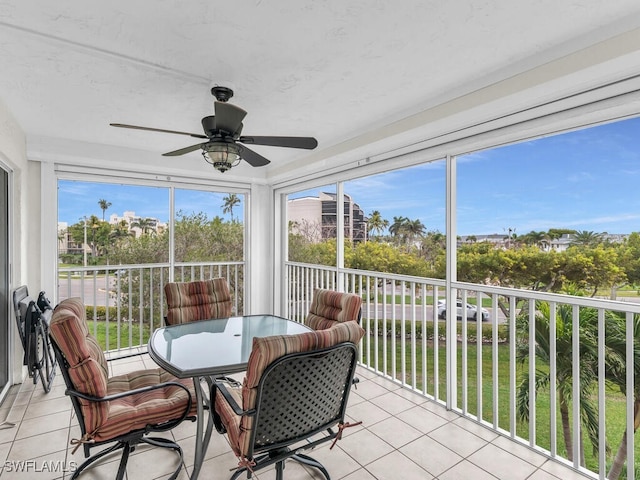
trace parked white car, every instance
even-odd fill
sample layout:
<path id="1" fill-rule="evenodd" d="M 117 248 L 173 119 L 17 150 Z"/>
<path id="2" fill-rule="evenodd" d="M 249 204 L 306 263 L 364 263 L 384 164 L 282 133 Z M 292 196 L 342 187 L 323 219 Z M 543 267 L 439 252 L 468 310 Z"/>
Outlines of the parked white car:
<path id="1" fill-rule="evenodd" d="M 463 315 L 468 320 L 476 320 L 476 306 L 466 303 L 466 306 L 464 308 L 461 300 L 457 298 L 456 302 L 457 310 L 457 319 L 462 319 Z M 446 299 L 439 299 L 437 307 L 438 317 L 443 320 L 446 316 Z M 488 310 L 481 307 L 482 321 L 488 321 L 490 316 Z M 467 313 L 463 314 L 463 309 Z"/>

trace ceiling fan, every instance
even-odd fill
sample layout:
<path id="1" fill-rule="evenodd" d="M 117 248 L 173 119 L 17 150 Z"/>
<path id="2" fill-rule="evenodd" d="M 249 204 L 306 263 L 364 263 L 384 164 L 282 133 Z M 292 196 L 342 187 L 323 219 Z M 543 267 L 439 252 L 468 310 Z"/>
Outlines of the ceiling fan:
<path id="1" fill-rule="evenodd" d="M 214 86 L 210 91 L 216 99 L 214 106 L 215 115 L 207 116 L 201 119 L 204 134 L 200 134 L 117 123 L 111 123 L 110 126 L 174 134 L 184 135 L 207 140 L 203 142 L 163 154 L 163 156 L 178 156 L 200 149 L 205 160 L 222 173 L 237 165 L 242 159 L 254 167 L 264 166 L 270 163 L 268 159 L 245 146 L 246 144 L 307 149 L 315 149 L 318 143 L 316 139 L 312 137 L 269 136 L 242 136 L 243 120 L 248 112 L 227 102 L 233 95 L 233 90 L 223 86 Z"/>

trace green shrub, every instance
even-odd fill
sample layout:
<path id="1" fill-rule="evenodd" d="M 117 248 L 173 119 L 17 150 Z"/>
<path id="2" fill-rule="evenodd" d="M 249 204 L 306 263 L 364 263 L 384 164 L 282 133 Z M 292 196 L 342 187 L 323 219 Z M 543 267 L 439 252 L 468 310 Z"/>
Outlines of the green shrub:
<path id="1" fill-rule="evenodd" d="M 493 339 L 493 326 L 487 322 L 482 325 L 482 335 L 483 343 L 490 343 Z M 390 320 L 386 322 L 386 332 L 383 332 L 383 321 L 378 319 L 377 334 L 380 336 L 385 336 L 390 337 L 394 331 L 392 323 Z M 477 336 L 477 326 L 475 322 L 467 322 L 467 337 L 469 342 L 475 343 Z M 498 343 L 506 343 L 508 339 L 508 330 L 507 325 L 502 324 L 498 326 Z M 433 340 L 434 334 L 434 323 L 430 321 L 425 324 L 425 333 L 428 340 Z M 446 326 L 444 322 L 439 322 L 438 329 L 439 339 L 443 341 L 446 337 Z M 422 329 L 423 325 L 421 321 L 416 321 L 415 324 L 416 339 L 422 339 L 423 333 Z M 395 320 L 395 335 L 397 339 L 402 335 L 402 320 Z M 410 338 L 412 331 L 411 321 L 405 319 L 405 329 L 406 339 Z M 457 333 L 461 336 L 462 329 L 462 325 L 459 321 L 457 324 Z M 361 324 L 366 330 L 367 320 L 363 319 Z M 373 320 L 369 320 L 370 329 L 374 326 Z"/>

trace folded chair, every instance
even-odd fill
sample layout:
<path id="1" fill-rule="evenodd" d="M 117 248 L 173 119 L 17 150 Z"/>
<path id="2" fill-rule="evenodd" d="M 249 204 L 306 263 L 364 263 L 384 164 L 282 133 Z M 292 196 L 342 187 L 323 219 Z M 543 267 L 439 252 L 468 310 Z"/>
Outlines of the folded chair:
<path id="1" fill-rule="evenodd" d="M 304 323 L 311 328 L 315 330 L 320 330 L 329 328 L 339 323 L 350 321 L 360 322 L 361 312 L 362 298 L 358 295 L 323 289 L 315 289 L 309 311 Z"/>
<path id="2" fill-rule="evenodd" d="M 152 432 L 162 432 L 172 429 L 186 419 L 195 420 L 194 387 L 191 379 L 180 380 L 161 369 L 138 370 L 127 374 L 109 377 L 107 363 L 101 348 L 88 330 L 85 315 L 85 307 L 80 298 L 73 298 L 62 301 L 54 310 L 50 327 L 52 342 L 67 388 L 66 392 L 70 397 L 81 429 L 82 437 L 71 441 L 76 447 L 83 446 L 86 459 L 73 474 L 72 479 L 77 478 L 83 470 L 109 453 L 122 449 L 122 453 L 116 479 L 121 480 L 124 476 L 129 455 L 140 442 L 173 450 L 179 454 L 180 462 L 171 479 L 176 479 L 182 466 L 182 451 L 179 445 L 165 438 L 146 436 Z M 108 444 L 112 444 L 91 457 L 90 449 Z"/>
<path id="3" fill-rule="evenodd" d="M 50 342 L 48 334 L 52 311 L 51 306 L 44 292 L 40 292 L 37 300 L 33 299 L 29 294 L 27 286 L 23 285 L 13 291 L 13 303 L 19 334 L 24 351 L 23 364 L 28 367 L 28 373 L 35 385 L 40 378 L 45 394 L 49 392 L 56 373 L 56 360 Z"/>
<path id="4" fill-rule="evenodd" d="M 281 335 L 254 339 L 244 381 L 241 387 L 231 386 L 217 378 L 210 393 L 215 405 L 214 422 L 219 433 L 227 433 L 231 447 L 239 460 L 238 468 L 231 478 L 235 479 L 245 472 L 248 479 L 257 471 L 275 464 L 277 480 L 282 480 L 285 461 L 292 460 L 316 468 L 329 480 L 329 473 L 323 465 L 302 452 L 327 442 L 336 442 L 340 437 L 344 428 L 353 425 L 345 422 L 345 412 L 357 359 L 357 345 L 365 331 L 355 322 L 346 322 L 329 329 L 294 335 Z"/>
<path id="5" fill-rule="evenodd" d="M 172 282 L 165 284 L 164 289 L 168 307 L 168 311 L 165 320 L 168 325 L 180 324 L 199 320 L 230 317 L 232 313 L 232 299 L 226 278 L 215 278 L 207 281 L 179 282 Z"/>

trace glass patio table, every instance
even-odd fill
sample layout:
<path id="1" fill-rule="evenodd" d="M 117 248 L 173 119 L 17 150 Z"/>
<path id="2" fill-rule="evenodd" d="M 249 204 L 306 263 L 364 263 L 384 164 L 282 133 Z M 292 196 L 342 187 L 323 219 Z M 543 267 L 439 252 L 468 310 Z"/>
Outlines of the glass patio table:
<path id="1" fill-rule="evenodd" d="M 262 337 L 286 334 L 296 334 L 312 331 L 308 326 L 274 315 L 249 315 L 243 316 L 199 321 L 156 329 L 149 340 L 148 347 L 149 355 L 158 365 L 178 378 L 193 378 L 196 396 L 197 416 L 197 427 L 194 465 L 191 479 L 196 479 L 200 471 L 212 432 L 213 424 L 212 406 L 210 404 L 206 427 L 204 423 L 204 412 L 207 399 L 202 390 L 202 379 L 210 386 L 210 377 L 227 375 L 244 371 L 247 365 L 254 337 Z"/>

